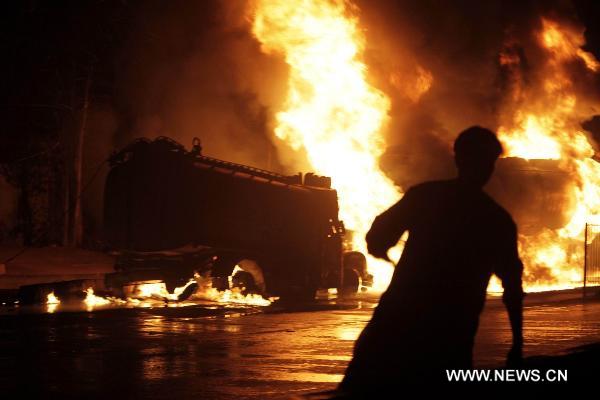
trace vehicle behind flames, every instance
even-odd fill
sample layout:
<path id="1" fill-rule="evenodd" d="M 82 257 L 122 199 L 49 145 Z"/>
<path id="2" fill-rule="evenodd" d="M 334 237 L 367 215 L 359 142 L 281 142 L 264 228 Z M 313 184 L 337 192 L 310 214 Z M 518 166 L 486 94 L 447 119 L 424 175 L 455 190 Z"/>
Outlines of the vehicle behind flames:
<path id="1" fill-rule="evenodd" d="M 319 287 L 356 290 L 360 281 L 369 282 L 365 259 L 359 252 L 343 252 L 344 225 L 338 218 L 337 192 L 330 187 L 330 178 L 316 176 L 312 174 L 288 176 L 204 156 L 196 138 L 192 151 L 187 151 L 181 144 L 163 137 L 155 140 L 139 139 L 113 155 L 105 187 L 104 218 L 105 236 L 110 247 L 117 255 L 117 273 L 112 276 L 113 284 L 159 279 L 165 282 L 169 290 L 184 283 L 195 273 L 210 274 L 213 280 L 230 276 L 237 264 L 252 278 L 244 284 L 268 295 L 298 298 L 311 298 Z"/>

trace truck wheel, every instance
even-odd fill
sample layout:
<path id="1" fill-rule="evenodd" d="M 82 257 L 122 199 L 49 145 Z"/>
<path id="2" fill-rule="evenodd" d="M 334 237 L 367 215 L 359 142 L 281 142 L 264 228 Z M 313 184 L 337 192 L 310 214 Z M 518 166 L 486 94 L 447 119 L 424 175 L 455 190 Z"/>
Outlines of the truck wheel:
<path id="1" fill-rule="evenodd" d="M 257 294 L 255 293 L 261 294 L 261 291 L 257 285 L 253 276 L 249 272 L 243 271 L 238 271 L 233 275 L 231 277 L 230 283 L 232 288 L 239 288 L 243 294 Z"/>
<path id="2" fill-rule="evenodd" d="M 264 274 L 262 269 L 259 264 L 255 261 L 251 259 L 243 259 L 238 262 L 238 266 L 243 270 L 233 276 L 234 281 L 238 274 L 242 274 L 241 277 L 244 277 L 245 281 L 251 282 L 247 288 L 250 289 L 250 285 L 253 289 L 253 293 L 257 293 L 263 295 L 266 291 L 266 287 Z"/>

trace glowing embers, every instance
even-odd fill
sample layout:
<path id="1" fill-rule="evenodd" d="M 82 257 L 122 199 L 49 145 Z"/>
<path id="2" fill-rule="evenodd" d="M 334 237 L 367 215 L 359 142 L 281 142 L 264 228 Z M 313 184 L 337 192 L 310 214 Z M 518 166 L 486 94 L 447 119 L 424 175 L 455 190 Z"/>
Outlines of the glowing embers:
<path id="1" fill-rule="evenodd" d="M 283 109 L 276 114 L 275 135 L 295 150 L 305 152 L 308 160 L 317 173 L 331 177 L 333 186 L 339 194 L 340 216 L 348 228 L 356 232 L 354 248 L 367 254 L 364 237 L 374 217 L 393 204 L 400 196 L 399 190 L 379 167 L 379 159 L 384 150 L 383 128 L 388 118 L 390 100 L 385 94 L 368 83 L 367 67 L 363 59 L 365 38 L 359 26 L 356 9 L 349 1 L 311 0 L 296 2 L 285 0 L 259 0 L 254 3 L 253 33 L 260 42 L 264 52 L 282 55 L 289 66 L 288 90 Z M 386 262 L 369 259 L 369 268 L 374 277 L 374 284 L 382 290 L 389 282 L 391 268 Z M 424 72 L 414 96 L 415 100 L 430 87 L 432 77 Z"/>

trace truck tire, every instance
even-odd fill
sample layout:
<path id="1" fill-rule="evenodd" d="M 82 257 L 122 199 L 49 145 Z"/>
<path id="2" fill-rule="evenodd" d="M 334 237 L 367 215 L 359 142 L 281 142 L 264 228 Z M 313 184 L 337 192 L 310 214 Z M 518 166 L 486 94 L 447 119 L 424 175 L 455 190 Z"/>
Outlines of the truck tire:
<path id="1" fill-rule="evenodd" d="M 248 281 L 249 281 L 253 288 L 255 293 L 263 295 L 266 293 L 266 287 L 264 273 L 261 267 L 258 262 L 252 259 L 246 258 L 238 261 L 238 266 L 243 270 L 238 273 L 243 273 L 243 277 Z"/>

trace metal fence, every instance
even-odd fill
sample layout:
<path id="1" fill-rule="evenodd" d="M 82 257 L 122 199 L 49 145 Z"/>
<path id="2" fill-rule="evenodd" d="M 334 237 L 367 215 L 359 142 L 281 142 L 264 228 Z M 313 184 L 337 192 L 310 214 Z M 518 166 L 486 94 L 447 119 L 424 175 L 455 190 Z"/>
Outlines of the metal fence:
<path id="1" fill-rule="evenodd" d="M 585 237 L 585 251 L 584 274 L 584 288 L 587 286 L 593 286 L 600 285 L 600 225 L 596 225 L 586 224 Z"/>

